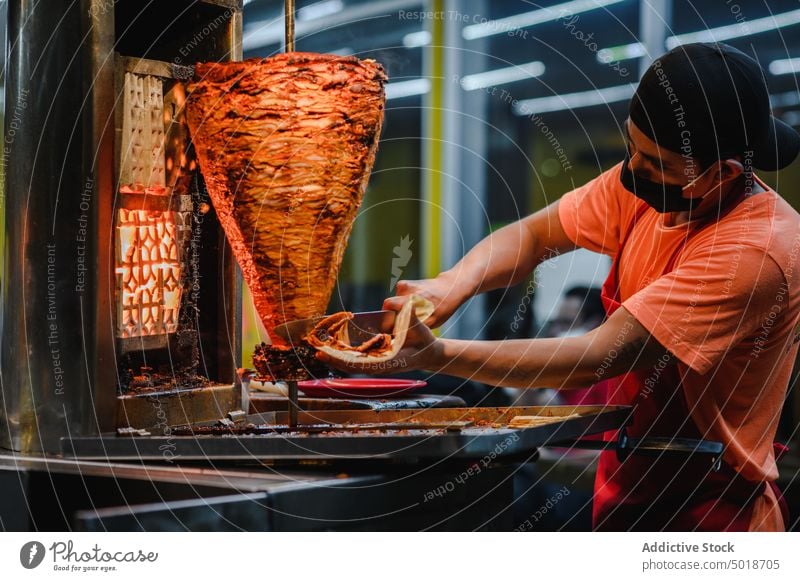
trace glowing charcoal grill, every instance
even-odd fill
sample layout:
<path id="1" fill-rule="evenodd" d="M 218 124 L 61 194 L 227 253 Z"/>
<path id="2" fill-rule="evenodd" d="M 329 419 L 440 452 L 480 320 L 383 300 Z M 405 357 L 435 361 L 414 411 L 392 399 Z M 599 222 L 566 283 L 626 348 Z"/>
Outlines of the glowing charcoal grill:
<path id="1" fill-rule="evenodd" d="M 120 209 L 118 213 L 117 238 L 117 274 L 119 298 L 117 302 L 117 333 L 120 338 L 161 335 L 177 331 L 182 290 L 181 283 L 181 263 L 179 256 L 174 212 L 167 212 Z"/>

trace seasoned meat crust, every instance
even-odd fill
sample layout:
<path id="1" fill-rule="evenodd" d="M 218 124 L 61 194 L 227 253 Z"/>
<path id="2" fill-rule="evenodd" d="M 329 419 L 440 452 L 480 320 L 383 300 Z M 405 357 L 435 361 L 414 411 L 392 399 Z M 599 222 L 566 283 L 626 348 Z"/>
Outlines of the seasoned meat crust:
<path id="1" fill-rule="evenodd" d="M 273 57 L 236 62 L 197 64 L 187 99 L 187 117 L 203 177 L 224 230 L 253 295 L 256 309 L 268 332 L 280 323 L 324 314 L 334 287 L 345 247 L 362 199 L 374 160 L 384 112 L 384 70 L 376 61 L 311 53 L 288 53 Z"/>
<path id="2" fill-rule="evenodd" d="M 258 373 L 258 379 L 264 381 L 289 381 L 293 380 L 300 381 L 310 378 L 324 378 L 330 375 L 328 368 L 315 358 L 315 350 L 307 345 L 300 345 L 291 347 L 261 344 L 255 346 L 253 357 L 253 363 Z"/>

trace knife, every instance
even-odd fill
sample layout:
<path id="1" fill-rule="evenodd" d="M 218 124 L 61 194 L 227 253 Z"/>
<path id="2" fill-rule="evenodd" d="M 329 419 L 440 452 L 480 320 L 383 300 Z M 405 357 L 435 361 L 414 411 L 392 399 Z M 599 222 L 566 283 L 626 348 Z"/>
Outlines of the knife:
<path id="1" fill-rule="evenodd" d="M 569 443 L 569 447 L 578 449 L 601 450 L 615 450 L 619 461 L 624 461 L 629 454 L 637 454 L 655 456 L 667 455 L 698 456 L 706 456 L 711 459 L 713 471 L 718 472 L 721 468 L 721 460 L 724 446 L 721 442 L 706 440 L 675 437 L 654 437 L 634 438 L 627 436 L 627 430 L 623 426 L 620 430 L 616 441 L 589 440 L 580 438 Z"/>
<path id="2" fill-rule="evenodd" d="M 348 323 L 348 332 L 352 344 L 357 345 L 380 333 L 392 333 L 396 312 L 387 310 L 353 313 L 353 317 Z M 274 327 L 274 333 L 291 344 L 296 345 L 301 343 L 304 336 L 314 328 L 326 316 L 320 316 L 311 318 L 292 321 Z"/>

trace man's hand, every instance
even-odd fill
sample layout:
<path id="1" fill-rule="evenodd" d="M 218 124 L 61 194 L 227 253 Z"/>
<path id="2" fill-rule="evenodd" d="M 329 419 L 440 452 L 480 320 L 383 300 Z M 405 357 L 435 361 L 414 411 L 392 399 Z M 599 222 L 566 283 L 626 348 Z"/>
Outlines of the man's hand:
<path id="1" fill-rule="evenodd" d="M 415 294 L 430 300 L 434 306 L 434 313 L 424 321 L 429 328 L 437 328 L 450 318 L 453 314 L 472 293 L 473 284 L 469 281 L 463 280 L 453 271 L 447 271 L 432 279 L 414 280 L 400 280 L 397 284 L 397 296 L 385 299 L 382 307 L 387 310 L 399 310 L 410 295 Z"/>
<path id="2" fill-rule="evenodd" d="M 332 358 L 323 352 L 317 352 L 316 357 L 326 365 L 348 373 L 360 373 L 372 375 L 382 375 L 414 370 L 439 367 L 441 351 L 440 340 L 436 338 L 428 326 L 418 320 L 416 316 L 412 313 L 411 321 L 403 347 L 393 359 L 379 363 L 361 362 L 346 363 Z M 396 297 L 392 304 L 383 308 L 399 311 L 408 299 L 408 297 Z"/>

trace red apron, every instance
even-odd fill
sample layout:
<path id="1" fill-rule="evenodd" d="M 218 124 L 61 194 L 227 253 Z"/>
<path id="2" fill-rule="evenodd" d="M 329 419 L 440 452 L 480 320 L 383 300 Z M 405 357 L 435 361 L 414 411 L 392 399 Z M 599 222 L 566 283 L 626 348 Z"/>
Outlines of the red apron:
<path id="1" fill-rule="evenodd" d="M 669 455 L 651 456 L 631 454 L 621 462 L 613 450 L 601 452 L 596 476 L 593 512 L 593 529 L 608 531 L 630 530 L 649 531 L 663 530 L 680 531 L 748 531 L 756 499 L 765 492 L 766 482 L 748 482 L 723 461 L 721 470 L 715 472 L 708 456 Z M 650 369 L 631 372 L 605 382 L 608 393 L 608 403 L 616 405 L 635 405 L 632 423 L 626 428 L 629 437 L 678 437 L 704 439 L 689 414 L 677 365 L 671 359 Z M 602 288 L 602 299 L 608 316 L 621 307 L 618 272 L 620 256 L 634 226 L 649 207 L 643 203 L 622 239 L 609 275 Z M 691 231 L 674 252 L 663 274 L 671 272 L 686 241 L 706 226 Z M 779 500 L 785 523 L 789 519 L 785 502 L 774 484 L 770 482 Z M 616 440 L 618 434 L 611 434 L 609 439 Z"/>

